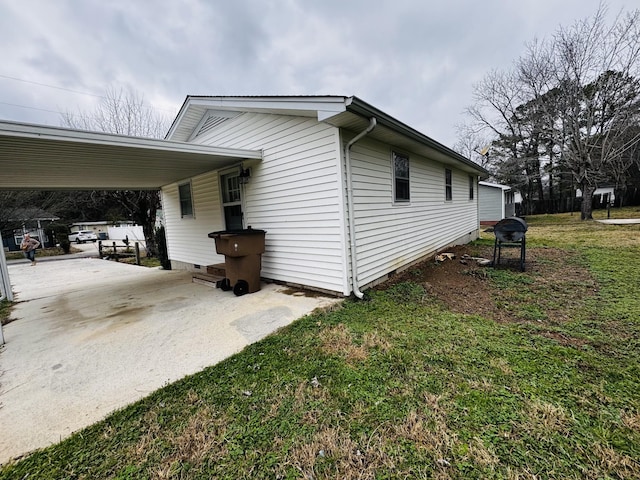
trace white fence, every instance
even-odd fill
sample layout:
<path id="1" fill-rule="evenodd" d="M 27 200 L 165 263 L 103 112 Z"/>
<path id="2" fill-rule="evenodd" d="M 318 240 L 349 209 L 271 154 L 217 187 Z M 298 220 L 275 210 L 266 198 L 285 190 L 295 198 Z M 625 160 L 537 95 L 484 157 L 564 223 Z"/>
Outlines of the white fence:
<path id="1" fill-rule="evenodd" d="M 108 232 L 107 232 L 109 240 L 125 240 L 125 238 L 132 242 L 139 242 L 143 247 L 145 244 L 145 240 L 142 226 L 124 226 L 122 227 L 108 227 Z"/>

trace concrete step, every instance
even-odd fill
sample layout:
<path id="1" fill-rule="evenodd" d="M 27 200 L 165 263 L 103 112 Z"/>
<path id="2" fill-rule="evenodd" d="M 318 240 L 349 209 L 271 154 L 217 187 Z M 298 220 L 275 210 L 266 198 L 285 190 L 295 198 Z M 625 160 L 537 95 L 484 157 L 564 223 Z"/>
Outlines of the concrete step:
<path id="1" fill-rule="evenodd" d="M 223 279 L 223 276 L 209 274 L 207 273 L 192 273 L 192 282 L 216 288 L 216 282 Z"/>
<path id="2" fill-rule="evenodd" d="M 225 276 L 226 268 L 224 263 L 220 263 L 222 264 L 216 264 L 207 266 L 206 269 L 206 273 L 210 275 L 220 276 L 224 278 Z"/>

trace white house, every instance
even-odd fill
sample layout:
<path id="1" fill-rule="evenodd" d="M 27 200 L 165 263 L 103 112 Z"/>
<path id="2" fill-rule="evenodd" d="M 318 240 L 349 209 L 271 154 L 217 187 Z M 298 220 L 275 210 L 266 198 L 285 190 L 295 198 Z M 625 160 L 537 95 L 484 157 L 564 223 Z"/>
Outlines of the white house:
<path id="1" fill-rule="evenodd" d="M 217 254 L 208 232 L 249 227 L 266 230 L 266 250 L 262 257 L 262 277 L 347 296 L 353 292 L 360 297 L 362 290 L 450 245 L 469 242 L 479 235 L 477 180 L 488 172 L 473 162 L 355 97 L 222 97 L 188 96 L 166 138 L 173 141 L 260 152 L 252 159 L 242 159 L 231 165 L 161 186 L 169 256 L 174 268 L 196 270 L 224 262 L 224 257 Z"/>
<path id="2" fill-rule="evenodd" d="M 169 254 L 173 267 L 197 271 L 224 262 L 208 232 L 249 227 L 266 230 L 266 250 L 262 257 L 261 277 L 346 296 L 352 293 L 362 296 L 362 290 L 448 246 L 476 239 L 479 231 L 478 179 L 489 174 L 482 167 L 358 98 L 341 96 L 214 97 L 188 96 L 164 141 L 46 126 L 0 121 L 0 189 L 161 189 Z"/>
<path id="3" fill-rule="evenodd" d="M 520 201 L 516 198 L 519 194 L 513 191 L 509 186 L 482 181 L 480 181 L 478 189 L 479 191 L 479 212 L 480 222 L 487 223 L 491 223 L 498 222 L 504 218 L 516 215 L 516 204 Z"/>

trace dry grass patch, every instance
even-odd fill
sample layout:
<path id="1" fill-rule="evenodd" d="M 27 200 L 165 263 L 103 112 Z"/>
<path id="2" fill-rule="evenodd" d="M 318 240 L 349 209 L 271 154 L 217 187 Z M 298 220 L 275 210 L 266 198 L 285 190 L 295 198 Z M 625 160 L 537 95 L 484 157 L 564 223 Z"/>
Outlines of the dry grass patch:
<path id="1" fill-rule="evenodd" d="M 529 421 L 521 427 L 533 434 L 536 438 L 542 438 L 555 433 L 566 433 L 572 422 L 571 418 L 563 407 L 554 405 L 550 403 L 536 399 L 526 403 L 524 412 L 524 416 Z"/>
<path id="2" fill-rule="evenodd" d="M 493 382 L 489 379 L 482 377 L 480 380 L 468 379 L 467 382 L 472 389 L 481 391 L 486 392 L 491 392 L 495 389 Z"/>
<path id="3" fill-rule="evenodd" d="M 368 349 L 363 345 L 357 345 L 354 341 L 353 335 L 343 323 L 338 325 L 326 328 L 319 333 L 319 337 L 321 342 L 321 349 L 325 354 L 338 356 L 343 358 L 349 363 L 357 363 L 366 360 L 368 356 Z"/>
<path id="4" fill-rule="evenodd" d="M 385 451 L 382 438 L 375 432 L 369 437 L 361 437 L 358 442 L 353 441 L 348 433 L 337 428 L 326 428 L 317 432 L 309 442 L 297 446 L 289 452 L 285 465 L 291 465 L 300 472 L 302 479 L 337 478 L 344 480 L 365 479 L 375 479 L 377 470 L 394 468 L 394 463 Z"/>
<path id="5" fill-rule="evenodd" d="M 507 360 L 503 358 L 492 358 L 489 362 L 490 366 L 498 370 L 505 375 L 511 376 L 513 372 Z"/>
<path id="6" fill-rule="evenodd" d="M 205 405 L 199 408 L 186 418 L 186 422 L 181 429 L 163 428 L 158 409 L 145 413 L 143 424 L 147 428 L 136 444 L 131 447 L 128 456 L 133 458 L 136 464 L 150 463 L 149 473 L 153 478 L 162 479 L 175 478 L 182 464 L 199 465 L 203 462 L 215 461 L 229 455 L 224 438 L 229 421 L 215 413 L 210 407 Z"/>
<path id="7" fill-rule="evenodd" d="M 593 445 L 592 453 L 598 464 L 596 469 L 586 473 L 585 478 L 596 480 L 596 478 L 603 478 L 601 474 L 604 471 L 615 476 L 610 478 L 640 479 L 640 461 L 629 456 L 622 454 L 611 447 L 600 444 Z M 601 473 L 598 475 L 597 472 Z"/>
<path id="8" fill-rule="evenodd" d="M 174 478 L 181 464 L 186 463 L 193 465 L 200 465 L 203 461 L 214 462 L 228 455 L 228 451 L 224 439 L 226 428 L 226 422 L 214 414 L 210 408 L 204 407 L 189 418 L 184 428 L 178 434 L 171 434 L 164 440 L 170 445 L 171 454 L 163 459 L 154 469 L 154 477 L 161 479 Z"/>
<path id="9" fill-rule="evenodd" d="M 633 412 L 621 411 L 621 420 L 624 426 L 629 429 L 634 431 L 640 433 L 640 414 L 637 412 Z"/>
<path id="10" fill-rule="evenodd" d="M 363 340 L 363 347 L 368 350 L 375 349 L 379 349 L 384 352 L 388 352 L 392 348 L 392 344 L 388 341 L 389 340 L 375 331 L 364 333 Z"/>
<path id="11" fill-rule="evenodd" d="M 484 467 L 496 467 L 499 463 L 499 459 L 495 453 L 490 448 L 486 446 L 482 439 L 478 437 L 474 437 L 469 444 L 469 457 L 475 463 Z"/>
<path id="12" fill-rule="evenodd" d="M 416 448 L 425 450 L 432 456 L 436 464 L 442 467 L 448 466 L 457 442 L 457 434 L 448 428 L 446 421 L 446 411 L 441 405 L 442 396 L 426 393 L 424 397 L 425 403 L 423 409 L 410 411 L 406 417 L 390 427 L 390 432 L 391 441 L 396 443 L 402 440 L 410 440 L 415 444 Z"/>

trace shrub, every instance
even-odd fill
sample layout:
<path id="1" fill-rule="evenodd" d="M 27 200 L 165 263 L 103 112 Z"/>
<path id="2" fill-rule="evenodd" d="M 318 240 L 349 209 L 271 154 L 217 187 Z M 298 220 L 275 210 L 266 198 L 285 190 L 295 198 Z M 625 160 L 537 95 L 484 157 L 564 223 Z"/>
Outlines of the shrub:
<path id="1" fill-rule="evenodd" d="M 165 230 L 164 226 L 159 226 L 155 231 L 155 238 L 157 246 L 158 254 L 158 258 L 160 261 L 162 267 L 166 270 L 171 270 L 171 263 L 168 256 L 167 246 L 166 239 Z"/>
<path id="2" fill-rule="evenodd" d="M 64 224 L 55 222 L 48 225 L 47 229 L 52 235 L 56 244 L 59 244 L 65 254 L 69 254 L 70 252 L 71 245 L 68 237 L 69 233 L 69 228 Z"/>

